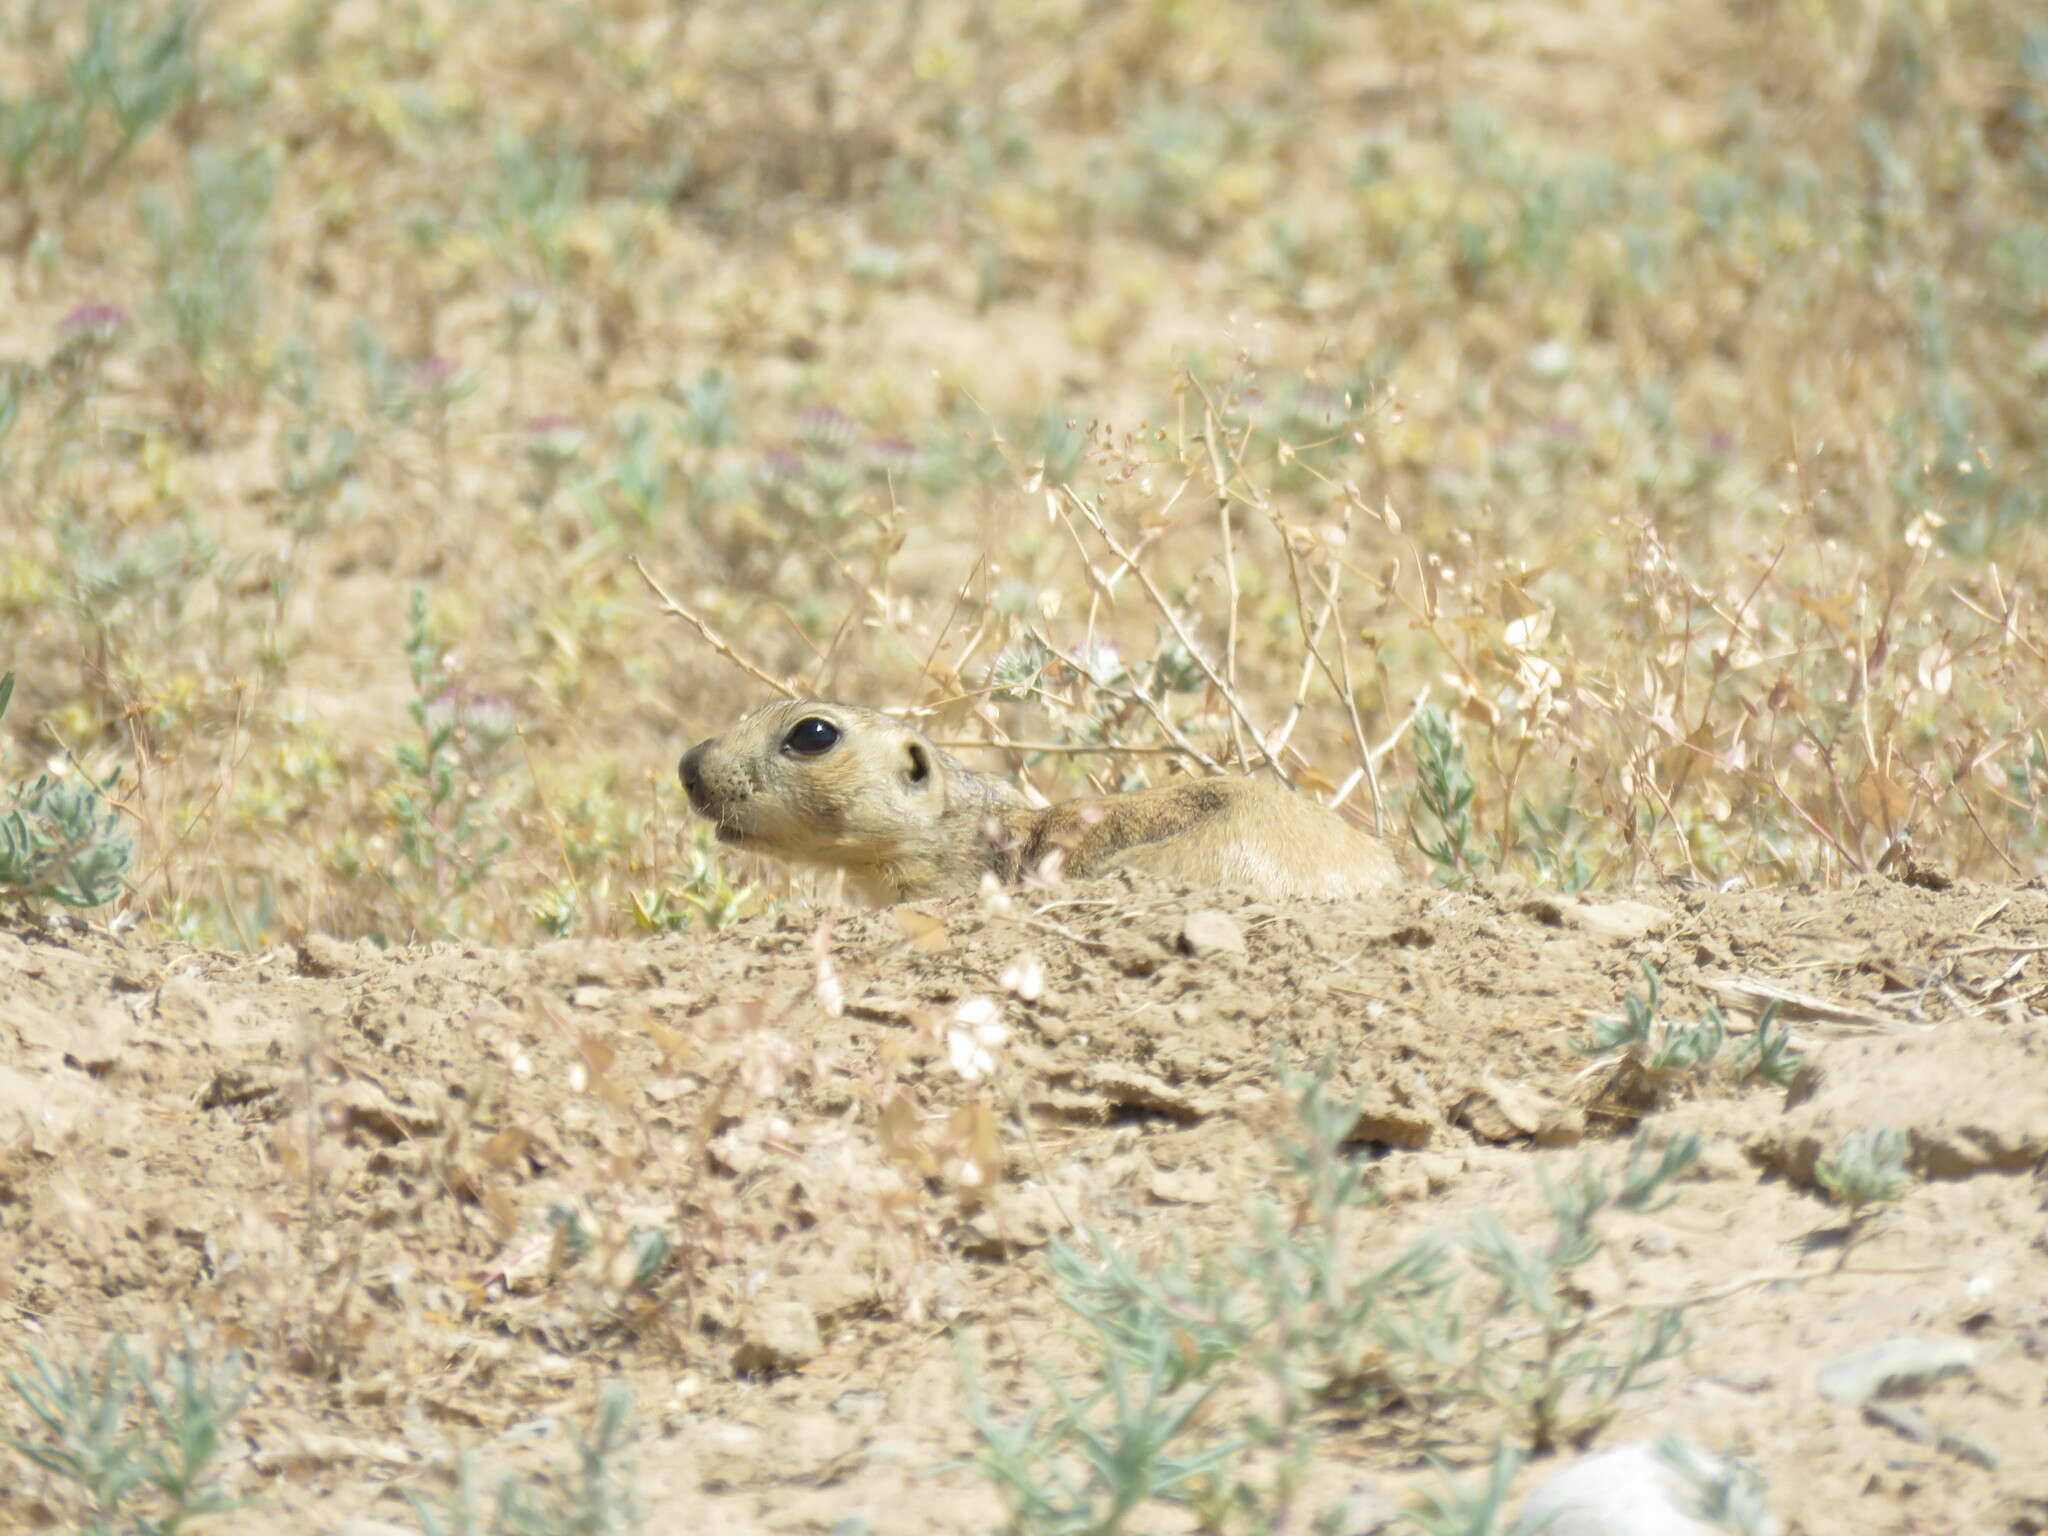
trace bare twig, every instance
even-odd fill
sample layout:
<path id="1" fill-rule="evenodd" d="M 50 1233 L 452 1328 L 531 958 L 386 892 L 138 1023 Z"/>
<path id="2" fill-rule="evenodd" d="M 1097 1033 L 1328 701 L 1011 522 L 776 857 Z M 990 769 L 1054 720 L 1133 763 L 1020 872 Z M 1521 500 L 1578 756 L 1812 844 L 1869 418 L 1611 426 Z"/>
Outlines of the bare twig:
<path id="1" fill-rule="evenodd" d="M 1231 511 L 1228 499 L 1219 496 L 1216 509 L 1223 554 L 1228 601 L 1224 661 L 1224 674 L 1228 687 L 1234 691 L 1237 686 L 1237 661 L 1240 595 L 1237 573 L 1234 541 L 1230 523 Z M 1231 727 L 1234 757 L 1240 768 L 1246 765 L 1243 737 L 1238 721 L 1233 717 Z"/>
<path id="2" fill-rule="evenodd" d="M 689 623 L 712 649 L 743 670 L 751 677 L 769 687 L 785 698 L 799 698 L 802 694 L 785 681 L 776 678 L 742 655 L 701 617 L 677 601 L 652 577 L 638 557 L 634 556 L 630 561 L 641 578 L 661 602 L 663 611 Z"/>
<path id="3" fill-rule="evenodd" d="M 1106 755 L 1115 756 L 1185 756 L 1183 749 L 1174 745 L 1105 743 L 1092 745 L 1023 741 L 1005 737 L 998 741 L 957 738 L 934 739 L 933 744 L 949 750 L 970 750 L 994 747 L 1016 752 L 1072 756 Z"/>
<path id="4" fill-rule="evenodd" d="M 1070 489 L 1062 487 L 1062 504 L 1076 510 L 1116 558 L 1137 579 L 1152 604 L 1168 625 L 1177 641 L 1218 692 L 1236 720 L 1249 732 L 1266 762 L 1283 781 L 1292 781 L 1274 751 L 1269 748 L 1264 731 L 1254 722 L 1228 679 L 1205 657 L 1174 606 L 1167 600 L 1137 555 L 1123 547 L 1098 513 Z M 1163 721 L 1164 717 L 1147 696 L 1136 696 L 1155 717 Z M 1204 756 L 1214 771 L 1223 771 Z"/>
<path id="5" fill-rule="evenodd" d="M 1134 705 L 1146 711 L 1177 752 L 1201 765 L 1211 773 L 1222 774 L 1227 772 L 1220 763 L 1192 743 L 1150 696 L 1142 691 L 1122 689 L 1095 679 L 1081 660 L 1063 651 L 1040 635 L 1039 640 L 1051 655 L 1086 679 L 1099 691 L 1129 706 Z"/>

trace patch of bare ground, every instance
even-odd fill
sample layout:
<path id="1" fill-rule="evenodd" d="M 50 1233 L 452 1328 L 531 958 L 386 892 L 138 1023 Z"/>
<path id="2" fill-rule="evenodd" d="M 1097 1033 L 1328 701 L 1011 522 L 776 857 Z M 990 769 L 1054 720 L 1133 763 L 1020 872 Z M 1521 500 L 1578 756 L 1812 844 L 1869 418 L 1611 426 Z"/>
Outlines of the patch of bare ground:
<path id="1" fill-rule="evenodd" d="M 2035 1531 L 2048 1513 L 2048 1284 L 2040 1168 L 2048 1149 L 2048 893 L 2039 885 L 1719 893 L 1669 886 L 1583 901 L 1500 882 L 1352 904 L 1251 905 L 1115 884 L 831 920 L 758 919 L 716 937 L 391 952 L 321 940 L 242 959 L 69 925 L 0 932 L 0 1359 L 61 1355 L 112 1330 L 163 1340 L 188 1331 L 248 1352 L 255 1388 L 234 1428 L 225 1478 L 247 1505 L 220 1529 L 410 1530 L 402 1492 L 437 1495 L 460 1451 L 513 1467 L 542 1456 L 537 1429 L 582 1418 L 607 1380 L 633 1387 L 639 1481 L 653 1531 L 826 1531 L 851 1515 L 890 1533 L 993 1529 L 1003 1509 L 972 1470 L 932 1471 L 973 1452 L 954 1337 L 965 1340 L 999 1411 L 1043 1396 L 1036 1365 L 1074 1359 L 1041 1250 L 1086 1226 L 1143 1259 L 1179 1240 L 1207 1253 L 1243 1236 L 1251 1203 L 1279 1186 L 1277 1057 L 1329 1070 L 1366 1104 L 1351 1141 L 1386 1198 L 1357 1237 L 1361 1267 L 1489 1210 L 1520 1232 L 1542 1213 L 1540 1182 L 1588 1157 L 1617 1166 L 1631 1131 L 1702 1133 L 1706 1150 L 1664 1210 L 1616 1217 L 1585 1302 L 1621 1313 L 1684 1301 L 1691 1344 L 1595 1443 L 1677 1429 L 1754 1461 L 1792 1532 Z M 1774 995 L 1806 1065 L 1790 1086 L 1619 1088 L 1613 1064 L 1573 1048 L 1640 983 L 1648 961 L 1676 1018 L 1722 1006 L 1738 1039 Z M 1359 1490 L 1398 1499 L 1422 1474 L 1423 1450 L 1474 1464 L 1495 1424 L 1460 1409 L 1329 1422 L 1311 1480 L 1326 1504 Z M 1931 1388 L 1916 1407 L 1942 1433 L 1923 1442 L 1818 1393 L 1816 1371 L 1860 1346 L 1915 1332 L 1973 1340 L 1981 1367 Z M 1903 1131 L 1915 1180 L 1839 1263 L 1843 1218 L 1814 1188 L 1814 1163 L 1850 1129 Z M 58 1491 L 28 1474 L 0 1494 L 0 1525 L 54 1529 Z"/>

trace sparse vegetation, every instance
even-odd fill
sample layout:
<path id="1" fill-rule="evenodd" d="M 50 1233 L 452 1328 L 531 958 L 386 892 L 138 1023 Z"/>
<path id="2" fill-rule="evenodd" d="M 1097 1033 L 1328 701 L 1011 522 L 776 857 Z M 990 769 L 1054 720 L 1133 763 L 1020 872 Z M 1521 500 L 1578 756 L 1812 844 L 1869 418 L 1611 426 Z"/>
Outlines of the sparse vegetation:
<path id="1" fill-rule="evenodd" d="M 1655 1444 L 1656 1453 L 1679 1477 L 1687 1510 L 1715 1530 L 1731 1536 L 1768 1536 L 1779 1527 L 1767 1510 L 1765 1481 L 1754 1466 L 1733 1456 L 1707 1456 L 1680 1435 L 1666 1435 Z"/>
<path id="2" fill-rule="evenodd" d="M 1847 1133 L 1831 1153 L 1818 1160 L 1815 1176 L 1830 1196 L 1848 1210 L 1848 1228 L 1843 1236 L 1838 1264 L 1843 1266 L 1880 1207 L 1898 1199 L 1913 1180 L 1906 1162 L 1906 1136 L 1896 1129 L 1881 1127 Z"/>
<path id="3" fill-rule="evenodd" d="M 1436 829 L 1435 836 L 1421 840 L 1420 845 L 1442 879 L 1455 884 L 1469 879 L 1477 864 L 1477 851 L 1472 845 L 1474 832 L 1470 811 L 1476 789 L 1466 764 L 1464 750 L 1441 711 L 1427 706 L 1418 712 L 1415 722 L 1417 798 Z"/>
<path id="4" fill-rule="evenodd" d="M 1641 1108 L 1661 1103 L 1676 1087 L 1722 1081 L 1738 1086 L 1753 1080 L 1782 1088 L 1790 1085 L 1803 1062 L 1793 1051 L 1790 1028 L 1779 1022 L 1777 1003 L 1768 1004 L 1759 1015 L 1752 1030 L 1733 1040 L 1727 1019 L 1717 1005 L 1710 1004 L 1699 1021 L 1668 1020 L 1660 1013 L 1661 983 L 1656 967 L 1646 959 L 1642 965 L 1646 989 L 1625 994 L 1623 1016 L 1595 1018 L 1589 1038 L 1574 1045 L 1583 1054 L 1602 1058 L 1611 1069 L 1605 1097 L 1613 1104 Z"/>
<path id="5" fill-rule="evenodd" d="M 11 787 L 7 812 L 0 816 L 0 897 L 28 903 L 51 902 L 74 908 L 98 907 L 111 901 L 122 891 L 133 856 L 133 843 L 117 811 L 104 799 L 118 775 L 97 783 L 72 766 L 62 778 L 46 771 L 30 782 Z M 15 687 L 15 673 L 0 673 L 0 720 L 5 720 Z"/>
<path id="6" fill-rule="evenodd" d="M 1503 1442 L 1498 1445 L 1482 1479 L 1460 1479 L 1449 1475 L 1441 1460 L 1434 1463 L 1439 1476 L 1439 1486 L 1424 1486 L 1415 1505 L 1407 1513 L 1408 1522 L 1424 1536 L 1505 1536 L 1510 1530 L 1507 1512 L 1510 1489 L 1526 1455 L 1516 1446 Z"/>
<path id="7" fill-rule="evenodd" d="M 400 745 L 394 754 L 403 779 L 390 791 L 389 804 L 401 865 L 391 884 L 408 903 L 411 932 L 461 931 L 464 896 L 489 877 L 494 863 L 512 844 L 509 834 L 493 826 L 500 811 L 496 781 L 507 765 L 500 759 L 517 728 L 504 701 L 478 696 L 459 685 L 444 668 L 442 644 L 430 621 L 425 591 L 414 589 L 404 646 L 414 693 L 407 706 L 419 740 Z"/>
<path id="8" fill-rule="evenodd" d="M 45 1474 L 68 1519 L 87 1536 L 111 1536 L 118 1531 L 144 1536 L 171 1536 L 234 1506 L 218 1485 L 214 1464 L 226 1448 L 223 1441 L 248 1392 L 246 1363 L 237 1355 L 209 1353 L 192 1343 L 156 1355 L 117 1337 L 95 1353 L 54 1361 L 32 1351 L 28 1371 L 7 1370 L 6 1379 L 28 1420 L 26 1433 L 5 1433 L 0 1440 Z"/>
<path id="9" fill-rule="evenodd" d="M 1458 1239 L 1434 1236 L 1389 1254 L 1371 1254 L 1360 1217 L 1375 1203 L 1366 1168 L 1343 1147 L 1359 1107 L 1329 1093 L 1326 1076 L 1291 1073 L 1280 1069 L 1295 1121 L 1278 1148 L 1288 1179 L 1252 1219 L 1250 1236 L 1220 1259 L 1199 1261 L 1183 1250 L 1147 1265 L 1098 1236 L 1087 1251 L 1056 1244 L 1049 1257 L 1064 1306 L 1079 1321 L 1085 1364 L 1077 1377 L 1045 1370 L 1046 1404 L 1006 1421 L 975 1391 L 973 1418 L 985 1448 L 975 1463 L 1003 1494 L 1018 1532 L 1117 1532 L 1158 1504 L 1190 1506 L 1210 1530 L 1275 1530 L 1303 1517 L 1298 1504 L 1323 1418 L 1333 1412 L 1434 1421 L 1450 1403 L 1482 1402 L 1534 1451 L 1586 1442 L 1684 1341 L 1681 1307 L 1644 1312 L 1617 1338 L 1572 1276 L 1602 1250 L 1602 1214 L 1658 1208 L 1700 1151 L 1697 1140 L 1674 1142 L 1652 1157 L 1639 1141 L 1617 1179 L 1583 1161 L 1570 1177 L 1543 1187 L 1552 1223 L 1545 1239 L 1526 1242 L 1489 1212 Z M 1515 1461 L 1507 1459 L 1485 1506 L 1496 1514 Z M 1431 1518 L 1452 1519 L 1453 1499 Z"/>
<path id="10" fill-rule="evenodd" d="M 574 1459 L 549 1476 L 507 1472 L 496 1480 L 486 1498 L 474 1459 L 466 1456 L 458 1465 L 454 1492 L 440 1501 L 407 1495 L 423 1536 L 622 1536 L 639 1528 L 639 1512 L 631 1454 L 633 1438 L 631 1392 L 616 1382 L 599 1395 L 589 1431 L 575 1433 Z"/>

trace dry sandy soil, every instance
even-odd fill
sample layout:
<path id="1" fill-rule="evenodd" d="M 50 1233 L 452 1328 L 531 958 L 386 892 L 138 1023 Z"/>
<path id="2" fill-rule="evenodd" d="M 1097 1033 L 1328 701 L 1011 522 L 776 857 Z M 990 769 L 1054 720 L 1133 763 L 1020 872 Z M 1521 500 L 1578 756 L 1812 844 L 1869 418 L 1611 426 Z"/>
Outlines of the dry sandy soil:
<path id="1" fill-rule="evenodd" d="M 1275 1055 L 1323 1060 L 1368 1104 L 1352 1140 L 1386 1197 L 1357 1235 L 1360 1264 L 1491 1209 L 1518 1230 L 1542 1213 L 1539 1179 L 1587 1157 L 1617 1165 L 1633 1117 L 1573 1045 L 1656 964 L 1669 1016 L 1693 1018 L 1718 997 L 1740 1030 L 1756 1005 L 1728 984 L 1783 987 L 1808 1071 L 1793 1087 L 1672 1091 L 1642 1115 L 1653 1135 L 1700 1132 L 1707 1151 L 1668 1208 L 1612 1220 L 1608 1252 L 1581 1276 L 1598 1308 L 1690 1300 L 1691 1345 L 1595 1444 L 1676 1428 L 1756 1463 L 1791 1533 L 2034 1532 L 2048 1527 L 2048 1282 L 2042 1161 L 2048 1150 L 2048 892 L 2042 884 L 1717 893 L 1668 885 L 1584 902 L 1501 883 L 1352 904 L 1234 907 L 1220 928 L 1196 896 L 1113 885 L 819 923 L 784 914 L 710 937 L 390 953 L 325 940 L 240 958 L 78 927 L 0 928 L 0 1360 L 65 1351 L 113 1327 L 160 1339 L 193 1327 L 255 1359 L 255 1387 L 229 1442 L 227 1482 L 251 1503 L 221 1530 L 415 1530 L 401 1493 L 439 1494 L 461 1450 L 494 1467 L 560 1462 L 551 1427 L 580 1422 L 606 1380 L 630 1382 L 636 1403 L 635 1467 L 651 1531 L 992 1530 L 1003 1507 L 972 1470 L 932 1471 L 972 1451 L 955 1335 L 969 1341 L 998 1410 L 1043 1398 L 1031 1361 L 1071 1352 L 1042 1249 L 1080 1224 L 1147 1258 L 1177 1235 L 1203 1252 L 1244 1236 L 1252 1203 L 1279 1186 Z M 1352 1497 L 1347 1532 L 1370 1531 L 1425 1473 L 1422 1450 L 1476 1466 L 1491 1428 L 1480 1416 L 1389 1414 L 1323 1424 L 1317 1504 Z M 1918 1439 L 1819 1394 L 1815 1371 L 1858 1347 L 1905 1334 L 1972 1340 L 1981 1364 L 1919 1396 Z M 1815 1153 L 1870 1125 L 1906 1131 L 1917 1180 L 1839 1267 L 1842 1214 L 1814 1188 Z M 979 997 L 1011 1028 L 984 1081 L 957 1072 L 950 1022 Z M 0 1526 L 53 1529 L 64 1507 L 34 1475 L 7 1479 Z M 674 1247 L 636 1287 L 641 1235 L 659 1229 Z"/>

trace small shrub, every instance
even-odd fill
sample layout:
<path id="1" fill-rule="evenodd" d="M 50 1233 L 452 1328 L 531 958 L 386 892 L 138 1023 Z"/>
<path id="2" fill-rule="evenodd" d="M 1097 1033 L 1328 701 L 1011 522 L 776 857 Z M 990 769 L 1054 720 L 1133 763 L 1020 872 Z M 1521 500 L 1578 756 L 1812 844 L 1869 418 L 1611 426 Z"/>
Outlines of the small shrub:
<path id="1" fill-rule="evenodd" d="M 54 1362 L 32 1351 L 29 1371 L 7 1371 L 6 1380 L 32 1420 L 27 1434 L 0 1433 L 2 1442 L 55 1479 L 85 1536 L 111 1536 L 117 1530 L 143 1536 L 169 1536 L 234 1506 L 215 1482 L 212 1469 L 227 1430 L 247 1395 L 246 1367 L 238 1354 L 212 1362 L 191 1342 L 156 1359 L 138 1352 L 127 1340 L 116 1338 L 94 1357 Z"/>
<path id="2" fill-rule="evenodd" d="M 638 1528 L 639 1512 L 630 1448 L 633 1441 L 631 1389 L 613 1382 L 601 1393 L 588 1433 L 577 1433 L 573 1461 L 550 1476 L 537 1479 L 507 1472 L 490 1493 L 488 1511 L 473 1458 L 464 1457 L 458 1467 L 456 1487 L 451 1498 L 431 1504 L 410 1492 L 407 1497 L 424 1536 L 619 1536 Z"/>
<path id="3" fill-rule="evenodd" d="M 1792 1050 L 1790 1028 L 1778 1022 L 1778 1005 L 1767 1004 L 1753 1033 L 1732 1044 L 1724 1014 L 1713 1004 L 1698 1022 L 1668 1020 L 1660 1015 L 1661 981 L 1653 964 L 1646 960 L 1642 966 L 1646 983 L 1644 994 L 1628 993 L 1622 1017 L 1595 1018 L 1590 1038 L 1573 1044 L 1582 1055 L 1615 1057 L 1615 1071 L 1606 1091 L 1608 1099 L 1642 1109 L 1660 1102 L 1679 1084 L 1704 1084 L 1717 1078 L 1739 1086 L 1756 1079 L 1781 1088 L 1790 1084 L 1803 1062 Z"/>
<path id="4" fill-rule="evenodd" d="M 1508 1493 L 1525 1457 L 1520 1449 L 1504 1442 L 1496 1445 L 1482 1485 L 1476 1488 L 1450 1476 L 1446 1464 L 1434 1457 L 1429 1458 L 1442 1483 L 1442 1487 L 1420 1489 L 1418 1501 L 1406 1511 L 1406 1520 L 1425 1536 L 1501 1536 L 1510 1529 L 1506 1515 Z"/>
<path id="5" fill-rule="evenodd" d="M 641 931 L 678 931 L 697 926 L 716 930 L 732 924 L 757 904 L 753 888 L 732 882 L 725 865 L 713 855 L 708 838 L 700 835 L 690 846 L 683 864 L 671 871 L 657 889 L 631 892 L 626 899 L 627 912 Z"/>
<path id="6" fill-rule="evenodd" d="M 265 225 L 277 183 L 277 159 L 265 150 L 230 155 L 201 145 L 191 153 L 188 193 L 182 207 L 156 192 L 144 193 L 139 210 L 154 254 L 162 306 L 179 347 L 197 380 L 210 378 L 228 363 L 244 359 L 256 338 L 261 309 Z"/>
<path id="7" fill-rule="evenodd" d="M 1463 884 L 1478 870 L 1482 855 L 1476 845 L 1471 808 L 1476 789 L 1466 761 L 1465 750 L 1442 711 L 1429 706 L 1418 713 L 1415 724 L 1416 793 L 1435 828 L 1434 837 L 1417 836 L 1417 843 L 1446 884 Z"/>
<path id="8" fill-rule="evenodd" d="M 1849 1222 L 1836 1267 L 1843 1266 L 1880 1206 L 1897 1200 L 1912 1183 L 1912 1175 L 1905 1162 L 1907 1145 L 1904 1133 L 1892 1128 L 1873 1128 L 1846 1134 L 1831 1154 L 1818 1160 L 1815 1176 L 1833 1199 L 1848 1208 Z"/>
<path id="9" fill-rule="evenodd" d="M 432 932 L 460 931 L 452 905 L 485 879 L 511 843 L 510 833 L 492 827 L 498 809 L 488 792 L 503 768 L 500 756 L 515 734 L 509 710 L 499 702 L 472 696 L 458 689 L 442 664 L 442 646 L 429 620 L 424 589 L 413 590 L 404 645 L 415 692 L 407 707 L 420 738 L 397 748 L 395 758 L 402 778 L 387 796 L 403 866 L 394 884 L 418 907 L 428 908 Z"/>
<path id="10" fill-rule="evenodd" d="M 100 186 L 154 128 L 196 94 L 200 79 L 198 52 L 199 17 L 193 6 L 146 7 L 133 0 L 90 0 L 79 48 L 64 61 L 62 84 L 18 97 L 0 94 L 0 151 L 10 188 L 19 191 L 44 172 L 60 178 L 70 190 L 88 191 Z"/>
<path id="11" fill-rule="evenodd" d="M 117 811 L 104 798 L 118 779 L 118 772 L 99 783 L 90 778 L 58 779 L 46 773 L 12 791 L 9 809 L 0 819 L 0 896 L 30 903 L 49 901 L 79 909 L 103 905 L 122 893 L 133 856 L 134 844 Z M 12 697 L 15 674 L 0 674 L 0 719 L 4 719 Z"/>
<path id="12" fill-rule="evenodd" d="M 1729 1455 L 1709 1456 L 1680 1435 L 1670 1434 L 1656 1441 L 1655 1452 L 1677 1476 L 1692 1513 L 1715 1529 L 1733 1536 L 1768 1536 L 1780 1529 L 1766 1506 L 1767 1485 L 1761 1474 L 1745 1461 Z"/>
<path id="13" fill-rule="evenodd" d="M 1641 1314 L 1618 1352 L 1597 1334 L 1593 1308 L 1573 1275 L 1604 1248 L 1596 1220 L 1607 1210 L 1650 1211 L 1671 1203 L 1668 1186 L 1698 1159 L 1700 1140 L 1690 1137 L 1672 1141 L 1650 1162 L 1645 1141 L 1635 1143 L 1619 1180 L 1613 1182 L 1584 1160 L 1569 1180 L 1544 1187 L 1552 1223 L 1548 1240 L 1532 1245 L 1516 1241 L 1490 1212 L 1475 1218 L 1467 1242 L 1474 1263 L 1496 1288 L 1468 1366 L 1457 1377 L 1507 1413 L 1537 1451 L 1583 1442 L 1615 1416 L 1626 1393 L 1646 1384 L 1645 1372 L 1680 1352 L 1684 1344 L 1681 1306 Z"/>
<path id="14" fill-rule="evenodd" d="M 1625 1340 L 1614 1341 L 1573 1275 L 1603 1249 L 1598 1220 L 1608 1211 L 1656 1209 L 1700 1152 L 1697 1139 L 1675 1141 L 1654 1155 L 1639 1141 L 1617 1179 L 1582 1163 L 1570 1180 L 1545 1188 L 1552 1224 L 1546 1241 L 1523 1244 L 1489 1213 L 1459 1242 L 1431 1236 L 1381 1260 L 1360 1256 L 1361 1215 L 1376 1202 L 1363 1163 L 1343 1148 L 1360 1106 L 1329 1094 L 1326 1075 L 1295 1074 L 1281 1066 L 1295 1122 L 1278 1147 L 1292 1177 L 1281 1201 L 1255 1213 L 1250 1236 L 1218 1259 L 1196 1262 L 1183 1247 L 1149 1268 L 1099 1236 L 1088 1253 L 1057 1242 L 1048 1252 L 1063 1304 L 1079 1322 L 1090 1365 L 1078 1383 L 1045 1370 L 1050 1401 L 1009 1422 L 991 1413 L 967 1360 L 971 1419 L 984 1447 L 973 1463 L 1000 1491 L 1019 1533 L 1114 1533 L 1161 1503 L 1192 1508 L 1210 1530 L 1276 1530 L 1293 1520 L 1316 1451 L 1315 1414 L 1332 1407 L 1351 1415 L 1413 1412 L 1433 1419 L 1447 1403 L 1478 1400 L 1503 1413 L 1535 1450 L 1583 1440 L 1611 1419 L 1652 1368 L 1685 1346 L 1679 1307 L 1641 1317 Z"/>

